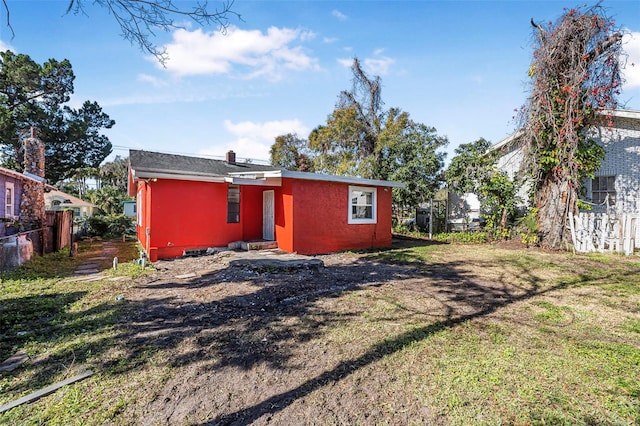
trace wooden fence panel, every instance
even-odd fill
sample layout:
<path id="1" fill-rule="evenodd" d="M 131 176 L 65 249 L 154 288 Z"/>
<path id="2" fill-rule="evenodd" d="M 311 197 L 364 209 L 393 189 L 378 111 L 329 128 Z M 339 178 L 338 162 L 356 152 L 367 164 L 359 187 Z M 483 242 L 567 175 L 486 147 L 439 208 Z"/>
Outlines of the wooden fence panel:
<path id="1" fill-rule="evenodd" d="M 71 236 L 73 220 L 73 211 L 69 210 L 64 211 L 46 211 L 46 225 L 43 231 L 44 249 L 46 253 L 49 253 L 59 251 L 64 248 L 71 245 L 72 236 Z"/>
<path id="2" fill-rule="evenodd" d="M 71 245 L 73 224 L 73 211 L 69 210 L 62 211 L 56 212 L 57 216 L 57 245 L 56 249 L 57 251 L 61 250 L 66 247 Z"/>
<path id="3" fill-rule="evenodd" d="M 56 216 L 54 211 L 46 211 L 45 223 L 43 229 L 43 237 L 44 253 L 51 253 L 55 251 L 55 238 Z"/>

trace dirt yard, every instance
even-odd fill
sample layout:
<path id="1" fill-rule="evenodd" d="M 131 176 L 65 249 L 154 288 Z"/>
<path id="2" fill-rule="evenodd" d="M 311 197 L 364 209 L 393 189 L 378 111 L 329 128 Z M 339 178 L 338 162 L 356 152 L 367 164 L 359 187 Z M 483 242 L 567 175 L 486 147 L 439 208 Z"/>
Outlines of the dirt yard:
<path id="1" fill-rule="evenodd" d="M 127 346 L 140 351 L 151 346 L 166 353 L 167 378 L 161 390 L 152 384 L 146 393 L 148 401 L 138 401 L 138 412 L 130 414 L 142 424 L 234 424 L 434 424 L 445 423 L 432 408 L 401 392 L 400 376 L 384 369 L 387 357 L 434 331 L 422 329 L 413 332 L 411 325 L 437 322 L 441 326 L 489 313 L 528 294 L 532 289 L 506 284 L 512 276 L 497 263 L 485 271 L 465 269 L 465 259 L 472 257 L 473 248 L 463 247 L 459 257 L 447 251 L 448 260 L 435 258 L 428 265 L 408 259 L 382 264 L 368 254 L 344 253 L 319 256 L 312 262 L 322 261 L 324 267 L 304 262 L 291 265 L 272 261 L 289 261 L 289 256 L 278 256 L 264 252 L 250 253 L 222 252 L 213 255 L 156 262 L 157 273 L 139 279 L 126 295 L 130 308 L 121 323 L 128 328 Z M 369 321 L 368 316 L 373 308 L 376 317 L 384 320 Z M 491 276 L 499 268 L 501 277 Z"/>
<path id="2" fill-rule="evenodd" d="M 366 354 L 365 336 L 347 336 L 347 344 L 336 346 L 336 336 L 326 336 L 325 330 L 350 321 L 361 321 L 359 312 L 342 310 L 339 296 L 366 288 L 383 286 L 389 289 L 417 273 L 415 267 L 399 267 L 361 260 L 362 255 L 345 253 L 320 256 L 309 261 L 286 255 L 274 255 L 269 252 L 224 252 L 213 255 L 156 262 L 157 273 L 142 279 L 127 295 L 131 315 L 124 318 L 132 335 L 127 344 L 140 348 L 150 345 L 158 346 L 172 354 L 169 364 L 176 373 L 136 417 L 144 424 L 190 424 L 201 422 L 208 424 L 312 424 L 330 418 L 339 423 L 365 423 L 389 415 L 369 410 L 372 402 L 365 397 L 367 389 L 342 388 L 337 382 L 359 367 L 377 361 Z M 384 388 L 385 382 L 375 381 L 366 385 Z M 385 394 L 376 389 L 375 395 Z"/>

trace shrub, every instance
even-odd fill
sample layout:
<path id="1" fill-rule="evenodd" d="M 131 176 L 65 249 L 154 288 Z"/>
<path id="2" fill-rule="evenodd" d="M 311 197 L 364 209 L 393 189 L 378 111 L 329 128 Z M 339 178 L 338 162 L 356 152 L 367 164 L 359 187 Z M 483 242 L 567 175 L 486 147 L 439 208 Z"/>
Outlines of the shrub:
<path id="1" fill-rule="evenodd" d="M 93 237 L 96 236 L 106 236 L 108 231 L 108 224 L 105 216 L 92 216 L 86 219 L 86 223 L 87 231 L 89 235 Z"/>
<path id="2" fill-rule="evenodd" d="M 123 235 L 131 235 L 135 234 L 134 219 L 124 215 L 125 214 L 110 214 L 112 215 L 94 216 L 87 219 L 87 225 L 89 236 L 97 236 L 109 238 L 119 237 Z"/>
<path id="3" fill-rule="evenodd" d="M 435 234 L 432 238 L 438 241 L 450 243 L 462 243 L 467 244 L 471 243 L 478 244 L 486 243 L 489 239 L 487 233 L 484 231 L 480 231 L 478 232 L 457 232 L 443 233 Z"/>

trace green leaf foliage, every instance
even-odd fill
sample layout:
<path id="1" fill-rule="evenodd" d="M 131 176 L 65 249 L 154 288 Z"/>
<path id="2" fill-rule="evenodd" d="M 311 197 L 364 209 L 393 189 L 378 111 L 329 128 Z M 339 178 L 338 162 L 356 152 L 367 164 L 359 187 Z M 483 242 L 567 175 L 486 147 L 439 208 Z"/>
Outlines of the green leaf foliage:
<path id="1" fill-rule="evenodd" d="M 280 167 L 288 170 L 299 171 L 313 171 L 313 165 L 309 159 L 308 148 L 308 142 L 294 134 L 289 134 L 277 136 L 275 142 L 270 149 L 270 161 L 273 166 Z"/>
<path id="2" fill-rule="evenodd" d="M 445 173 L 445 179 L 449 189 L 460 194 L 469 193 L 478 193 L 483 180 L 486 178 L 488 169 L 495 163 L 496 152 L 487 152 L 491 145 L 491 143 L 483 138 L 471 143 L 462 144 L 454 151 L 456 155 L 452 159 Z"/>
<path id="3" fill-rule="evenodd" d="M 460 145 L 455 151 L 456 155 L 452 160 L 445 174 L 445 178 L 450 190 L 460 194 L 473 193 L 479 196 L 481 206 L 489 228 L 498 228 L 499 232 L 504 234 L 507 230 L 509 216 L 515 212 L 517 207 L 522 201 L 517 195 L 522 184 L 518 178 L 511 178 L 497 168 L 496 161 L 499 151 L 495 150 L 489 150 L 491 143 L 483 138 L 481 138 L 474 142 Z"/>
<path id="4" fill-rule="evenodd" d="M 22 171 L 23 155 L 22 141 L 31 126 L 38 127 L 38 136 L 45 144 L 45 165 L 46 177 L 50 183 L 54 184 L 72 175 L 76 169 L 89 166 L 96 167 L 111 153 L 112 147 L 108 138 L 100 132 L 111 127 L 115 124 L 96 102 L 86 101 L 78 110 L 65 105 L 74 89 L 73 82 L 75 77 L 69 60 L 58 61 L 51 59 L 41 65 L 35 62 L 27 55 L 6 51 L 0 53 L 0 150 L 3 166 Z"/>
<path id="5" fill-rule="evenodd" d="M 271 149 L 272 164 L 286 168 L 301 170 L 299 157 L 312 164 L 311 170 L 320 173 L 354 176 L 363 178 L 398 181 L 405 184 L 406 188 L 394 188 L 393 193 L 395 206 L 414 207 L 430 198 L 440 185 L 445 153 L 438 151 L 448 143 L 447 138 L 438 135 L 436 129 L 413 121 L 407 113 L 395 107 L 384 111 L 380 95 L 381 82 L 379 77 L 371 78 L 362 69 L 356 58 L 352 67 L 354 75 L 352 90 L 341 93 L 335 108 L 328 117 L 326 123 L 315 128 L 305 142 L 292 135 L 279 136 Z"/>

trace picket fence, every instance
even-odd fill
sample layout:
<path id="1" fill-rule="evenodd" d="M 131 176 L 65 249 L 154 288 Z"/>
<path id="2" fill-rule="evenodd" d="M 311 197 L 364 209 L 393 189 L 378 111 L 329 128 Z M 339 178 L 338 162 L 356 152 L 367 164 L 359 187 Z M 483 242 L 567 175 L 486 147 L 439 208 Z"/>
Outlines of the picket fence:
<path id="1" fill-rule="evenodd" d="M 632 255 L 635 249 L 640 247 L 640 213 L 609 214 L 605 213 L 583 213 L 573 217 L 574 220 L 569 220 L 575 250 L 579 252 L 614 252 Z"/>

